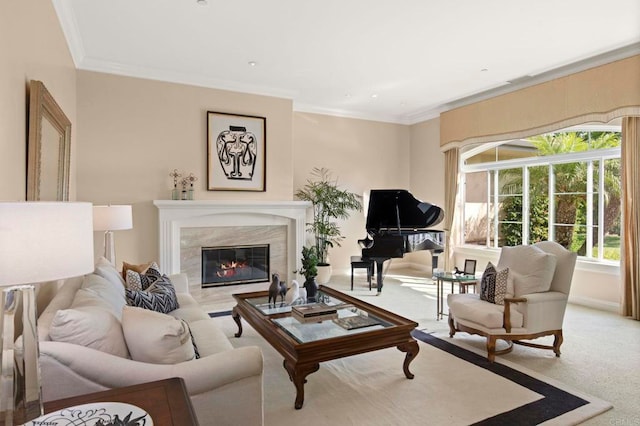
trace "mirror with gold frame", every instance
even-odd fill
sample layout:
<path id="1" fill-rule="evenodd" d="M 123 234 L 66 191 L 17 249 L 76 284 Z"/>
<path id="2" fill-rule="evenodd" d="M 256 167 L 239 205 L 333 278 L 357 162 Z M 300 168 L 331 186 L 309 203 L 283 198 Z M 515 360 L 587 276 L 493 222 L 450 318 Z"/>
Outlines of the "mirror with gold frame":
<path id="1" fill-rule="evenodd" d="M 29 86 L 30 90 L 27 173 L 27 201 L 69 201 L 71 123 L 60 107 L 41 81 L 31 80 Z"/>

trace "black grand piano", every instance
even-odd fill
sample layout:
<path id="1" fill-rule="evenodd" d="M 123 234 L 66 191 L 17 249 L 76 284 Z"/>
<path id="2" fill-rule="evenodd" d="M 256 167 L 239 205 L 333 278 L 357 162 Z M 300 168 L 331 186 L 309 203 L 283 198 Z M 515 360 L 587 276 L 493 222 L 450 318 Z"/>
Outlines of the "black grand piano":
<path id="1" fill-rule="evenodd" d="M 430 249 L 432 253 L 432 267 L 437 268 L 437 254 L 444 250 L 444 231 L 426 229 L 431 226 L 436 225 L 442 221 L 444 213 L 440 207 L 418 200 L 406 190 L 390 189 L 378 189 L 370 191 L 367 219 L 366 223 L 367 237 L 358 241 L 362 249 L 362 258 L 375 261 L 377 273 L 377 290 L 379 295 L 383 286 L 383 263 L 392 258 L 402 258 L 404 253 Z"/>

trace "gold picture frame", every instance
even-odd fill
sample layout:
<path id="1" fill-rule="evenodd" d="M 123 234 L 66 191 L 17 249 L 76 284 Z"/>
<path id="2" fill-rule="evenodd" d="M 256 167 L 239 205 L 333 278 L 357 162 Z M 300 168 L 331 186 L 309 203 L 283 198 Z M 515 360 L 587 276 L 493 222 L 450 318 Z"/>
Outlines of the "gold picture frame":
<path id="1" fill-rule="evenodd" d="M 26 197 L 27 201 L 69 201 L 71 123 L 53 97 L 41 81 L 31 80 L 29 86 L 29 125 L 27 147 L 28 152 L 27 163 L 27 180 Z"/>

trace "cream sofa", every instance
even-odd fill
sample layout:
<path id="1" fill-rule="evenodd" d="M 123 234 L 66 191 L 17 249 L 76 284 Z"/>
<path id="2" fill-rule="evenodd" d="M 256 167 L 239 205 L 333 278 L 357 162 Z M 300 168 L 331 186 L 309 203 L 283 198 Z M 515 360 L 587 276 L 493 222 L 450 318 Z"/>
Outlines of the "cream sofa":
<path id="1" fill-rule="evenodd" d="M 175 287 L 180 307 L 166 315 L 135 308 L 123 307 L 126 303 L 123 282 L 115 268 L 100 261 L 93 274 L 66 280 L 39 317 L 38 327 L 43 397 L 44 401 L 52 400 L 171 377 L 183 377 L 200 425 L 263 425 L 263 357 L 258 347 L 233 348 L 226 336 L 200 307 L 189 293 L 186 275 L 175 275 L 170 277 Z M 183 345 L 179 350 L 194 353 L 196 347 L 200 357 L 172 364 L 164 364 L 140 360 L 140 355 L 133 356 L 122 349 L 122 338 L 133 349 L 134 344 L 149 357 L 173 356 L 164 353 L 167 349 L 161 338 L 154 343 L 152 334 L 166 322 L 176 323 L 175 317 L 187 322 L 194 345 Z M 97 321 L 86 337 L 87 345 L 69 342 L 83 338 L 82 321 Z M 133 317 L 122 312 L 136 312 Z M 140 320 L 140 312 L 145 319 L 146 323 Z M 114 313 L 115 320 L 105 310 Z"/>

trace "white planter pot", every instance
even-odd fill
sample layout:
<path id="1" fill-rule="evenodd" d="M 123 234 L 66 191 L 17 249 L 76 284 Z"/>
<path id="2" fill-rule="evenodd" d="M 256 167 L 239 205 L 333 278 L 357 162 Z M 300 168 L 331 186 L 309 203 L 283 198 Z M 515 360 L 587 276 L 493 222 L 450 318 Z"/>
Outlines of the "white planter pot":
<path id="1" fill-rule="evenodd" d="M 332 270 L 331 265 L 328 265 L 324 266 L 317 266 L 317 268 L 318 274 L 316 278 L 316 282 L 319 284 L 325 284 L 329 282 L 332 274 Z"/>

